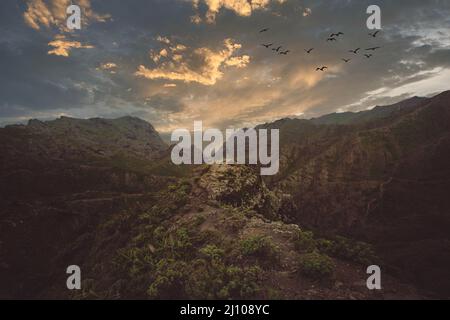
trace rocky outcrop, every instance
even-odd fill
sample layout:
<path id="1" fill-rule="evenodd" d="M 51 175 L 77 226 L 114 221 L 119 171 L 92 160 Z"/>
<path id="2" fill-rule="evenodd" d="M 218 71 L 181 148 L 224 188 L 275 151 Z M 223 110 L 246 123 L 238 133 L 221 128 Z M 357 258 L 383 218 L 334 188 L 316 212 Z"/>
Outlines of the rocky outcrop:
<path id="1" fill-rule="evenodd" d="M 278 211 L 280 206 L 280 202 L 276 195 L 268 189 L 259 174 L 257 168 L 249 166 L 214 165 L 200 179 L 199 184 L 208 194 L 209 199 L 217 201 L 227 205 L 253 210 L 264 213 L 268 217 L 273 218 L 277 217 Z"/>

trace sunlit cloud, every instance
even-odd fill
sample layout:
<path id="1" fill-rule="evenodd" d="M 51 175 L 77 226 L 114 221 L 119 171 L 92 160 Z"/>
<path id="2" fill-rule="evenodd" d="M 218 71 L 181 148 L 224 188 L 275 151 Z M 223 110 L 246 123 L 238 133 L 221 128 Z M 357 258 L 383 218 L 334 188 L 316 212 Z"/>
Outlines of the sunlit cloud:
<path id="1" fill-rule="evenodd" d="M 282 4 L 288 0 L 255 0 L 251 1 L 245 0 L 191 0 L 195 9 L 198 10 L 201 2 L 202 2 L 207 6 L 208 10 L 205 16 L 205 21 L 208 23 L 214 23 L 217 15 L 222 8 L 235 12 L 237 15 L 246 17 L 250 16 L 256 10 L 260 10 L 267 9 L 271 3 L 275 3 Z M 202 19 L 198 13 L 191 17 L 191 21 L 196 24 L 200 23 Z"/>
<path id="2" fill-rule="evenodd" d="M 337 111 L 358 111 L 413 95 L 425 95 L 448 89 L 450 61 L 450 43 L 446 28 L 450 3 L 441 2 L 439 11 L 419 0 L 407 6 L 385 1 L 388 12 L 383 19 L 383 30 L 376 38 L 370 37 L 359 21 L 351 18 L 366 12 L 351 1 L 323 1 L 279 0 L 137 0 L 131 5 L 119 1 L 75 0 L 12 0 L 0 2 L 1 12 L 7 14 L 15 8 L 24 8 L 17 20 L 3 19 L 1 61 L 0 76 L 3 102 L 2 117 L 30 117 L 50 117 L 58 111 L 81 117 L 102 116 L 110 117 L 132 114 L 149 121 L 162 131 L 190 126 L 194 120 L 202 120 L 206 125 L 219 128 L 245 126 L 292 116 L 310 118 Z M 72 3 L 82 6 L 82 30 L 75 32 L 66 31 L 66 7 Z M 349 49 L 382 46 L 371 59 L 349 53 Z M 327 37 L 336 30 L 346 33 L 333 43 L 326 42 Z M 99 13 L 110 13 L 118 18 L 107 23 L 95 23 L 108 19 Z M 279 55 L 272 51 L 277 45 L 290 52 L 286 55 Z M 315 71 L 320 65 L 329 67 L 324 73 Z M 264 28 L 269 28 L 268 32 L 258 33 Z M 314 47 L 310 55 L 304 51 Z M 261 45 L 272 43 L 267 49 Z M 347 64 L 341 59 L 351 59 Z M 76 85 L 85 82 L 86 87 Z"/>
<path id="3" fill-rule="evenodd" d="M 240 49 L 241 45 L 236 43 L 231 39 L 226 39 L 223 44 L 225 48 L 217 51 L 205 47 L 197 48 L 187 53 L 187 47 L 183 45 L 177 45 L 150 52 L 150 57 L 158 67 L 151 69 L 144 66 L 140 65 L 135 75 L 149 79 L 164 79 L 174 81 L 181 81 L 187 83 L 195 82 L 203 85 L 210 86 L 215 85 L 217 81 L 223 77 L 223 70 L 227 67 L 245 68 L 250 62 L 250 57 L 246 55 L 240 56 L 235 56 L 236 51 Z"/>
<path id="4" fill-rule="evenodd" d="M 50 0 L 46 1 L 42 0 L 27 0 L 27 9 L 23 15 L 25 23 L 32 28 L 36 30 L 40 30 L 43 27 L 48 29 L 54 27 L 62 31 L 68 31 L 66 25 L 67 14 L 66 11 L 68 7 L 72 4 L 72 0 Z M 110 17 L 110 15 L 102 15 L 95 13 L 92 9 L 90 0 L 80 0 L 75 3 L 82 9 L 82 16 L 81 16 L 83 25 L 87 25 L 93 22 L 106 22 Z"/>
<path id="5" fill-rule="evenodd" d="M 68 40 L 63 36 L 57 36 L 54 40 L 48 43 L 49 46 L 55 48 L 48 51 L 49 56 L 50 55 L 54 55 L 66 57 L 69 57 L 71 49 L 90 49 L 95 47 L 91 45 L 84 45 L 82 44 L 78 41 L 72 41 Z"/>
<path id="6" fill-rule="evenodd" d="M 105 70 L 110 70 L 116 68 L 117 68 L 117 64 L 110 62 L 106 62 L 108 63 L 104 63 L 100 65 L 100 69 Z"/>
<path id="7" fill-rule="evenodd" d="M 306 17 L 311 15 L 312 14 L 312 10 L 309 8 L 304 8 L 303 13 L 302 12 L 303 17 Z"/>
<path id="8" fill-rule="evenodd" d="M 97 69 L 98 70 L 108 71 L 109 73 L 114 74 L 116 73 L 117 66 L 118 67 L 116 63 L 110 62 L 106 62 L 101 64 L 100 65 Z"/>

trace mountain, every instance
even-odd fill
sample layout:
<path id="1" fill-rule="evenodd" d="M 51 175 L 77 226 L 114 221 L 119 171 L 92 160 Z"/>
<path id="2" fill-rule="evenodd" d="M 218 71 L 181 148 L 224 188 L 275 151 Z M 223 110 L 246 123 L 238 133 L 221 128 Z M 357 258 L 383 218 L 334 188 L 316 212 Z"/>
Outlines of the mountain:
<path id="1" fill-rule="evenodd" d="M 152 159 L 167 147 L 153 127 L 148 123 L 140 119 L 131 117 L 125 117 L 113 120 L 101 119 L 97 118 L 86 120 L 62 117 L 56 120 L 45 122 L 37 120 L 30 120 L 27 126 L 20 125 L 10 126 L 0 130 L 2 144 L 6 144 L 8 156 L 13 157 L 17 154 L 26 155 L 39 158 L 52 159 L 71 159 L 102 158 L 107 158 L 119 153 L 125 153 L 144 158 Z M 19 148 L 14 139 L 26 139 L 26 143 Z"/>
<path id="2" fill-rule="evenodd" d="M 326 116 L 319 120 L 283 119 L 258 128 L 279 128 L 281 135 L 281 167 L 278 175 L 262 178 L 255 166 L 173 166 L 170 161 L 170 151 L 150 124 L 135 118 L 81 120 L 64 118 L 48 122 L 31 121 L 27 126 L 12 126 L 0 130 L 0 142 L 4 150 L 0 165 L 0 298 L 28 298 L 123 299 L 140 298 L 163 299 L 395 299 L 449 297 L 450 204 L 447 194 L 450 185 L 450 91 L 432 98 L 414 98 L 398 104 L 342 117 Z M 82 267 L 82 291 L 67 292 L 65 268 L 74 264 Z M 366 289 L 366 267 L 374 263 L 382 268 L 382 290 L 374 292 Z"/>
<path id="3" fill-rule="evenodd" d="M 436 291 L 445 296 L 449 294 L 450 284 L 448 280 L 450 239 L 450 202 L 446 194 L 450 187 L 450 171 L 448 164 L 450 157 L 450 91 L 429 99 L 414 99 L 394 105 L 392 111 L 387 107 L 379 107 L 367 112 L 353 115 L 347 121 L 351 125 L 321 125 L 314 121 L 286 120 L 265 126 L 281 130 L 282 165 L 279 175 L 267 180 L 269 189 L 289 194 L 293 199 L 293 210 L 283 213 L 297 223 L 310 228 L 322 234 L 342 234 L 374 244 L 391 269 L 404 278 L 417 283 L 424 290 Z M 357 118 L 374 120 L 360 122 Z M 330 122 L 333 116 L 323 118 Z"/>
<path id="4" fill-rule="evenodd" d="M 317 118 L 311 119 L 311 122 L 315 124 L 334 124 L 339 125 L 360 124 L 369 122 L 375 120 L 386 118 L 396 113 L 400 113 L 415 109 L 424 103 L 429 99 L 421 97 L 414 97 L 392 105 L 386 106 L 378 106 L 370 110 L 358 112 L 353 112 L 335 113 L 327 115 Z"/>
<path id="5" fill-rule="evenodd" d="M 88 238 L 94 236 L 98 223 L 113 211 L 129 207 L 131 203 L 148 201 L 150 193 L 165 187 L 176 179 L 169 177 L 182 175 L 181 171 L 167 162 L 168 148 L 150 124 L 138 118 L 126 117 L 114 120 L 100 119 L 85 120 L 63 117 L 54 121 L 43 122 L 33 119 L 26 125 L 9 126 L 0 130 L 0 143 L 2 150 L 0 165 L 0 281 L 0 296 L 13 296 L 23 298 L 35 297 L 51 280 L 54 260 L 80 236 Z"/>

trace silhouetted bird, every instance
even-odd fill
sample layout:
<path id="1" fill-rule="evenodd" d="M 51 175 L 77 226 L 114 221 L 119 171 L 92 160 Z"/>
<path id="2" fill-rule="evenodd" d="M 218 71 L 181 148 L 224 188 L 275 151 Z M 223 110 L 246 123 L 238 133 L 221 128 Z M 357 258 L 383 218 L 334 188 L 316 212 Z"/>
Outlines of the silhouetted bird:
<path id="1" fill-rule="evenodd" d="M 313 48 L 311 48 L 307 50 L 305 48 L 304 50 L 305 52 L 309 54 L 315 49 Z"/>
<path id="2" fill-rule="evenodd" d="M 349 50 L 349 52 L 356 54 L 357 54 L 360 49 L 361 51 L 361 48 L 358 48 L 354 50 Z"/>
<path id="3" fill-rule="evenodd" d="M 346 63 L 347 63 L 352 60 L 350 59 L 341 59 Z"/>
<path id="4" fill-rule="evenodd" d="M 290 51 L 291 50 L 287 50 L 283 52 L 279 52 L 280 55 L 287 55 Z"/>
<path id="5" fill-rule="evenodd" d="M 274 48 L 271 50 L 278 52 L 279 52 L 282 47 L 282 46 L 277 47 L 279 48 Z"/>
<path id="6" fill-rule="evenodd" d="M 380 31 L 379 30 L 373 33 L 369 33 L 369 35 L 375 38 Z"/>
<path id="7" fill-rule="evenodd" d="M 330 35 L 330 38 L 337 37 L 342 36 L 340 35 L 344 35 L 344 33 L 340 32 L 336 33 L 334 33 Z"/>
<path id="8" fill-rule="evenodd" d="M 259 31 L 259 33 L 261 33 L 266 32 L 270 30 L 269 28 L 265 28 Z"/>
<path id="9" fill-rule="evenodd" d="M 324 66 L 322 67 L 320 67 L 316 68 L 316 71 L 322 71 L 322 72 L 326 69 L 328 69 L 328 67 Z"/>
<path id="10" fill-rule="evenodd" d="M 328 37 L 327 42 L 337 41 L 337 39 L 335 38 L 329 38 Z"/>
<path id="11" fill-rule="evenodd" d="M 381 48 L 382 47 L 374 47 L 365 49 L 367 51 L 374 51 Z"/>
<path id="12" fill-rule="evenodd" d="M 267 48 L 271 47 L 273 44 L 272 43 L 270 44 L 263 44 L 261 45 Z"/>
<path id="13" fill-rule="evenodd" d="M 370 54 L 365 54 L 364 56 L 368 58 L 370 58 L 374 55 Z"/>

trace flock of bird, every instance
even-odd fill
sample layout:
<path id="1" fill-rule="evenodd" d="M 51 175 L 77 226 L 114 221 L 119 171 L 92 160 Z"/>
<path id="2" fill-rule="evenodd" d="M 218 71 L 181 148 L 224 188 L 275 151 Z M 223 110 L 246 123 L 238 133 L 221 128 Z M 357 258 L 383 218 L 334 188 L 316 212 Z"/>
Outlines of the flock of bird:
<path id="1" fill-rule="evenodd" d="M 272 48 L 271 49 L 271 50 L 280 55 L 286 55 L 290 53 L 291 52 L 290 50 L 286 50 L 282 51 L 281 49 L 283 48 L 282 46 L 274 47 L 274 43 L 270 43 L 268 44 L 263 44 L 261 45 L 268 49 Z M 265 28 L 261 30 L 260 29 L 259 33 L 263 33 L 268 31 L 271 29 L 267 28 Z"/>
<path id="2" fill-rule="evenodd" d="M 288 50 L 280 50 L 284 47 L 280 46 L 274 47 L 274 43 L 262 44 L 266 49 L 270 49 L 276 53 L 280 55 L 287 55 L 292 51 Z M 333 33 L 326 39 L 326 42 L 337 42 L 338 38 L 345 35 L 343 32 L 339 32 Z M 364 56 L 368 59 L 372 58 L 374 54 L 368 52 L 374 52 L 382 47 L 376 46 L 377 47 L 372 47 L 364 49 L 365 53 Z M 347 51 L 354 54 L 358 55 L 362 48 L 357 48 L 355 49 Z M 329 68 L 326 66 L 321 66 L 316 68 L 316 71 L 320 71 L 323 72 Z M 369 33 L 369 36 L 376 38 L 380 31 L 378 30 L 372 33 Z M 307 54 L 311 54 L 316 48 L 303 49 Z M 259 33 L 264 33 L 269 31 L 269 28 L 265 28 L 261 30 L 260 29 Z M 346 63 L 348 63 L 353 59 L 349 58 L 340 59 Z"/>

